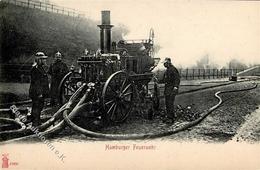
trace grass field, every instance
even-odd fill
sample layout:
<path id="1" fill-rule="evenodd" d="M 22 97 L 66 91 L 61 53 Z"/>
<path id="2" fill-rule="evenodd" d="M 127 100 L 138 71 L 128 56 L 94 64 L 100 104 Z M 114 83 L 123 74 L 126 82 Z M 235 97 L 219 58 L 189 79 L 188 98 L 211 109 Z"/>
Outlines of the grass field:
<path id="1" fill-rule="evenodd" d="M 29 90 L 29 84 L 27 83 L 2 83 L 1 81 L 0 86 L 0 103 L 7 103 L 17 101 L 28 100 L 29 98 L 28 94 Z"/>

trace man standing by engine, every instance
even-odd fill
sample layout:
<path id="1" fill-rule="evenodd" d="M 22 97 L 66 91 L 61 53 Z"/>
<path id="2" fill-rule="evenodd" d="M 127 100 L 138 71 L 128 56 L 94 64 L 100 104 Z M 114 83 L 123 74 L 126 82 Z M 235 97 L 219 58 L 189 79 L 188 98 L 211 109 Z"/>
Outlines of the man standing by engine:
<path id="1" fill-rule="evenodd" d="M 173 65 L 170 58 L 165 58 L 164 65 L 165 68 L 166 66 L 166 70 L 164 74 L 163 80 L 165 84 L 165 88 L 164 92 L 165 98 L 166 111 L 167 117 L 166 123 L 172 123 L 174 122 L 176 118 L 176 114 L 174 110 L 174 105 L 175 97 L 178 93 L 178 91 L 180 83 L 180 75 L 178 71 Z"/>
<path id="2" fill-rule="evenodd" d="M 51 79 L 51 91 L 50 93 L 51 99 L 50 103 L 52 106 L 58 104 L 58 95 L 59 97 L 58 91 L 59 85 L 64 76 L 69 72 L 69 70 L 67 66 L 62 60 L 62 56 L 60 52 L 57 52 L 55 55 L 55 60 L 53 64 L 52 63 L 48 71 L 49 75 L 50 73 Z"/>
<path id="3" fill-rule="evenodd" d="M 44 106 L 44 99 L 48 97 L 49 91 L 49 86 L 47 72 L 45 71 L 43 66 L 46 65 L 46 61 L 47 57 L 43 52 L 37 52 L 35 56 L 35 63 L 32 68 L 31 71 L 31 82 L 29 90 L 29 95 L 32 100 L 32 111 L 31 115 L 32 121 L 32 125 L 36 127 L 36 126 L 40 125 L 40 115 L 42 110 Z"/>

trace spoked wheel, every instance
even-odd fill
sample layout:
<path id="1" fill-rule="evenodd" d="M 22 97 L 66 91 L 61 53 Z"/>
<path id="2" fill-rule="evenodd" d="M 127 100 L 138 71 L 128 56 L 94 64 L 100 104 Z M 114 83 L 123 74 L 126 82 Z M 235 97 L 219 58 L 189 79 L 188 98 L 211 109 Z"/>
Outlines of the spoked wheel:
<path id="1" fill-rule="evenodd" d="M 60 83 L 59 88 L 59 93 L 58 91 L 59 97 L 59 103 L 62 104 L 66 103 L 70 98 L 82 84 L 83 82 L 81 75 L 77 72 L 68 72 L 70 73 L 66 74 Z"/>
<path id="2" fill-rule="evenodd" d="M 103 107 L 107 118 L 112 122 L 119 123 L 124 121 L 127 117 L 131 111 L 133 103 L 132 101 L 133 97 L 133 87 L 130 81 L 126 72 L 122 71 L 118 71 L 111 75 L 106 82 L 103 89 L 102 93 L 102 97 Z"/>

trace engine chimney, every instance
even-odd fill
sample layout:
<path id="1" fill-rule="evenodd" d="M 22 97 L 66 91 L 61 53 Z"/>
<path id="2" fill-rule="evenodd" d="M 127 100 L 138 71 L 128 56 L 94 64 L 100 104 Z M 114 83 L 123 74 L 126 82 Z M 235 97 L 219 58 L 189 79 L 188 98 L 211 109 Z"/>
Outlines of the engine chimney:
<path id="1" fill-rule="evenodd" d="M 100 46 L 101 52 L 102 54 L 107 53 L 111 53 L 111 28 L 114 26 L 110 24 L 110 11 L 101 11 L 102 19 L 101 24 L 103 25 L 98 25 L 98 26 L 100 29 Z"/>

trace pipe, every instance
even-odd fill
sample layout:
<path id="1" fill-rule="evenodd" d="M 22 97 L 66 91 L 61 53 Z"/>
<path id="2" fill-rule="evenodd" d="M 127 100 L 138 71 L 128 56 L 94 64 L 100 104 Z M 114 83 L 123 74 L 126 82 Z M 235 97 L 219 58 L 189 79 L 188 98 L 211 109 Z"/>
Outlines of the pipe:
<path id="1" fill-rule="evenodd" d="M 100 45 L 101 53 L 103 54 L 107 53 L 111 53 L 111 28 L 114 26 L 110 24 L 110 11 L 101 11 L 102 18 L 101 21 L 102 19 L 101 25 L 98 25 L 98 26 L 100 29 Z"/>

